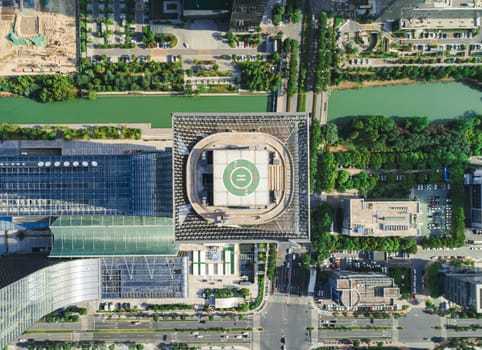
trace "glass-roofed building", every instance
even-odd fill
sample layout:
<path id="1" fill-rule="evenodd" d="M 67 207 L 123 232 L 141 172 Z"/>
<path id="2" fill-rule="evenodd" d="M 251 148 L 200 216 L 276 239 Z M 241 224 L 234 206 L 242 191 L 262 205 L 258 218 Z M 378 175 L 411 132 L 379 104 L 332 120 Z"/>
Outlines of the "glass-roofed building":
<path id="1" fill-rule="evenodd" d="M 39 141 L 25 141 L 28 150 L 8 141 L 0 146 L 0 226 L 5 230 L 32 228 L 50 229 L 52 239 L 50 259 L 37 255 L 22 255 L 22 269 L 11 274 L 12 278 L 0 278 L 0 348 L 4 347 L 44 315 L 58 308 L 83 301 L 96 300 L 183 298 L 187 297 L 187 258 L 177 256 L 179 247 L 174 240 L 172 217 L 172 153 L 169 148 L 160 150 L 142 145 L 74 142 L 66 143 Z M 18 255 L 8 255 L 1 259 L 0 268 L 11 269 L 18 263 Z M 30 317 L 18 317 L 19 313 Z"/>
<path id="2" fill-rule="evenodd" d="M 0 156 L 0 216 L 47 216 L 70 215 L 119 215 L 170 216 L 172 212 L 172 192 L 170 184 L 172 176 L 172 153 L 168 150 L 161 152 L 148 152 L 137 154 L 98 155 L 16 156 Z"/>

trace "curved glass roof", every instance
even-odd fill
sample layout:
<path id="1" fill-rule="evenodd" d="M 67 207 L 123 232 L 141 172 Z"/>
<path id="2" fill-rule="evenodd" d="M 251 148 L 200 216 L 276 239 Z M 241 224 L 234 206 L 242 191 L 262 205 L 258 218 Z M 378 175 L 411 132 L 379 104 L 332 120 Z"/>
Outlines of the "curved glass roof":
<path id="1" fill-rule="evenodd" d="M 54 237 L 54 241 L 50 257 L 82 257 L 123 256 L 176 255 L 178 250 L 178 245 L 174 243 L 173 218 L 159 217 L 131 216 L 60 216 L 50 227 Z"/>

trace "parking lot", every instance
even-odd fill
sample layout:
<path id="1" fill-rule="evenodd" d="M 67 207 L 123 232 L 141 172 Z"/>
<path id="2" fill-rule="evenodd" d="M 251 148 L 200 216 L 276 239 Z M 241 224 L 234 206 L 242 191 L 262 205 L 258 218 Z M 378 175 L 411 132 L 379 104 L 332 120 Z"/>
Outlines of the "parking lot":
<path id="1" fill-rule="evenodd" d="M 451 220 L 452 210 L 451 199 L 449 198 L 450 184 L 419 184 L 414 189 L 414 199 L 420 201 L 423 215 L 422 220 L 417 220 L 423 223 L 420 230 L 422 236 L 428 236 L 432 235 L 439 236 L 444 235 L 447 230 L 451 228 Z"/>

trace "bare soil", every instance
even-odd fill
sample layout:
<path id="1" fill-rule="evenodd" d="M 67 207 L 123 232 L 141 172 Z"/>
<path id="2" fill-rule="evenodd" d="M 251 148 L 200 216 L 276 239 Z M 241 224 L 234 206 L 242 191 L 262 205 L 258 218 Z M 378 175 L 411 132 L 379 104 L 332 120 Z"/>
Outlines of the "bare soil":
<path id="1" fill-rule="evenodd" d="M 7 10 L 14 15 L 0 16 L 0 75 L 10 75 L 35 74 L 53 72 L 71 72 L 76 70 L 77 60 L 76 17 L 76 9 L 75 0 L 50 0 L 47 7 L 43 9 L 38 8 L 34 9 L 25 8 L 21 11 L 18 7 Z M 27 45 L 14 45 L 7 37 L 8 33 L 15 31 L 18 38 L 27 38 L 44 34 L 47 43 L 43 46 L 36 46 L 29 42 Z"/>

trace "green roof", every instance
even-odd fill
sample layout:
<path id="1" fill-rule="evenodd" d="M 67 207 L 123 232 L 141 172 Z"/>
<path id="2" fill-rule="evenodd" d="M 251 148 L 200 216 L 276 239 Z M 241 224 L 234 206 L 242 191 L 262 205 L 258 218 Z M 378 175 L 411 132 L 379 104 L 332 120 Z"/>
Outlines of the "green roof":
<path id="1" fill-rule="evenodd" d="M 173 218 L 161 217 L 127 216 L 60 216 L 50 227 L 54 237 L 54 242 L 50 257 L 81 257 L 120 256 L 177 255 L 178 245 L 174 243 Z"/>

